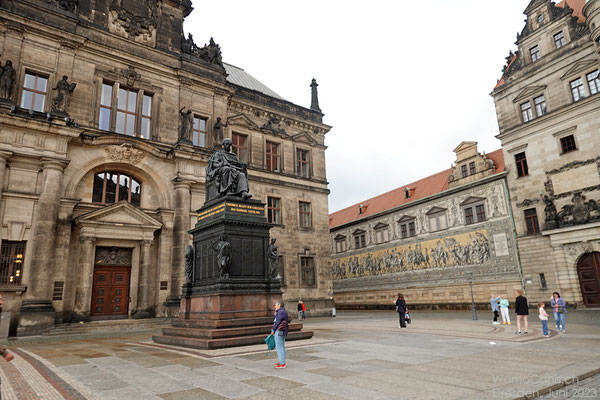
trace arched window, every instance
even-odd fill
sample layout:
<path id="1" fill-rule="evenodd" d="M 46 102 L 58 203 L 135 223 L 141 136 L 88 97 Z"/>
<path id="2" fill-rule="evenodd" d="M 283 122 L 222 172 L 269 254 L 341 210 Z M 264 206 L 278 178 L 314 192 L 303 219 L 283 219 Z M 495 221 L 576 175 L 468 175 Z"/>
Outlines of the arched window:
<path id="1" fill-rule="evenodd" d="M 126 200 L 133 205 L 140 207 L 141 187 L 141 183 L 128 174 L 116 171 L 111 171 L 94 174 L 93 193 L 92 201 L 96 203 L 111 204 L 122 200 Z"/>

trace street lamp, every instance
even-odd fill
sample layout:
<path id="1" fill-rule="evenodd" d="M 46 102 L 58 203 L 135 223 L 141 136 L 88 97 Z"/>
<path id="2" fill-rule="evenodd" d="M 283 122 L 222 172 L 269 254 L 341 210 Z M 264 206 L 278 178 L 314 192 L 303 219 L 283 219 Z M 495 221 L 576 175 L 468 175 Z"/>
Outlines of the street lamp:
<path id="1" fill-rule="evenodd" d="M 467 274 L 469 282 L 470 287 L 470 291 L 472 302 L 472 310 L 473 320 L 478 320 L 477 316 L 477 312 L 475 307 L 473 291 L 473 272 L 468 270 Z"/>

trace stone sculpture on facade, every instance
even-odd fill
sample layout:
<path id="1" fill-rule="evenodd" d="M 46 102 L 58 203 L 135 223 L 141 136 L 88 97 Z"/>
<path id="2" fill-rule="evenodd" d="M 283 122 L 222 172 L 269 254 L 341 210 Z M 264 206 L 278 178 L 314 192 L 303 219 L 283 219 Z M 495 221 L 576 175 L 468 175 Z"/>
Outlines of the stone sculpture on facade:
<path id="1" fill-rule="evenodd" d="M 78 2 L 78 0 L 55 0 L 56 4 L 62 9 L 70 12 L 74 12 Z M 48 0 L 49 3 L 52 0 Z"/>
<path id="2" fill-rule="evenodd" d="M 185 112 L 183 112 L 185 107 L 183 107 L 179 110 L 180 118 L 179 140 L 187 143 L 192 144 L 193 134 L 193 130 L 194 116 L 191 109 L 189 109 Z"/>
<path id="3" fill-rule="evenodd" d="M 591 220 L 600 218 L 600 204 L 594 200 L 586 201 L 586 197 L 579 192 L 575 192 L 571 200 L 572 204 L 567 204 L 563 206 L 558 214 L 559 221 L 561 226 L 568 225 L 576 225 L 588 223 Z M 595 212 L 595 216 L 591 214 Z"/>
<path id="4" fill-rule="evenodd" d="M 213 243 L 210 247 L 216 254 L 216 259 L 220 278 L 229 278 L 229 276 L 231 265 L 231 245 L 226 239 L 225 235 L 220 235 L 218 240 Z"/>
<path id="5" fill-rule="evenodd" d="M 277 239 L 272 238 L 269 245 L 267 249 L 268 267 L 268 273 L 270 278 L 276 280 L 280 280 L 281 278 L 278 272 L 278 264 L 279 260 L 278 253 L 278 248 L 275 244 Z"/>
<path id="6" fill-rule="evenodd" d="M 185 258 L 185 272 L 186 284 L 189 284 L 193 282 L 193 276 L 194 254 L 194 250 L 192 245 L 188 245 L 188 248 L 184 256 Z"/>
<path id="7" fill-rule="evenodd" d="M 223 125 L 221 121 L 221 117 L 217 117 L 217 120 L 213 127 L 213 148 L 216 149 L 221 146 L 221 144 L 224 138 L 223 133 Z"/>
<path id="8" fill-rule="evenodd" d="M 248 193 L 249 189 L 247 175 L 247 164 L 238 160 L 235 154 L 231 152 L 232 142 L 230 138 L 225 138 L 222 143 L 222 148 L 213 153 L 208 163 L 206 171 L 206 175 L 208 182 L 212 182 L 216 185 L 217 191 L 220 196 L 231 195 L 238 196 L 244 199 L 248 199 L 253 196 Z"/>
<path id="9" fill-rule="evenodd" d="M 545 229 L 555 229 L 559 227 L 559 216 L 555 205 L 553 200 L 548 195 L 544 195 L 543 200 L 545 204 L 544 214 L 545 216 Z"/>
<path id="10" fill-rule="evenodd" d="M 181 51 L 192 56 L 204 61 L 210 64 L 215 64 L 223 68 L 222 58 L 221 53 L 220 46 L 214 42 L 213 38 L 211 37 L 208 45 L 205 44 L 203 47 L 198 47 L 194 42 L 192 35 L 188 34 L 187 40 L 183 35 L 181 42 Z"/>
<path id="11" fill-rule="evenodd" d="M 187 54 L 193 54 L 197 51 L 197 47 L 194 42 L 192 34 L 188 34 L 188 38 L 186 40 L 185 36 L 182 36 L 181 48 L 182 52 L 186 53 Z"/>
<path id="12" fill-rule="evenodd" d="M 12 65 L 12 60 L 7 60 L 5 64 L 1 69 L 0 76 L 0 98 L 5 99 L 11 100 L 13 96 L 14 85 L 16 78 L 16 72 Z"/>
<path id="13" fill-rule="evenodd" d="M 277 118 L 270 118 L 260 129 L 265 130 L 275 134 L 278 134 L 287 135 L 286 131 L 285 130 L 281 125 L 281 121 Z"/>
<path id="14" fill-rule="evenodd" d="M 68 76 L 64 75 L 53 90 L 57 90 L 58 92 L 56 97 L 52 101 L 52 112 L 64 114 L 67 114 L 67 109 L 70 104 L 70 98 L 77 84 L 68 82 Z"/>

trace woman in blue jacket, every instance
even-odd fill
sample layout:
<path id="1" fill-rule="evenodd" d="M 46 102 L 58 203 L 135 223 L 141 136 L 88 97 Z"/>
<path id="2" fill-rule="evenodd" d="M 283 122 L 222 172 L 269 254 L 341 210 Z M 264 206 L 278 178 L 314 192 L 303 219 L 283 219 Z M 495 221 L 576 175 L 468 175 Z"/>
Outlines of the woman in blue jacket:
<path id="1" fill-rule="evenodd" d="M 288 333 L 288 320 L 289 322 L 288 314 L 284 307 L 284 304 L 282 300 L 278 300 L 275 304 L 275 317 L 273 326 L 270 333 L 273 334 L 275 339 L 276 349 L 279 362 L 275 364 L 275 368 L 286 368 L 286 361 L 285 338 Z"/>
<path id="2" fill-rule="evenodd" d="M 560 296 L 559 292 L 554 292 L 551 301 L 551 306 L 553 309 L 556 325 L 558 332 L 561 332 L 561 325 L 562 327 L 562 333 L 566 332 L 565 322 L 566 312 L 566 304 L 564 300 Z"/>

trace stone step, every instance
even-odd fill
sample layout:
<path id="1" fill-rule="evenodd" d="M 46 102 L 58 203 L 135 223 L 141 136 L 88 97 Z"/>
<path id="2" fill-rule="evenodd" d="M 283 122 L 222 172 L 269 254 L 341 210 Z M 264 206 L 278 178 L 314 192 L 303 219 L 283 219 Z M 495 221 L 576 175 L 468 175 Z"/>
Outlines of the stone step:
<path id="1" fill-rule="evenodd" d="M 174 327 L 189 328 L 210 328 L 217 329 L 250 326 L 273 324 L 273 317 L 260 317 L 258 318 L 247 318 L 215 320 L 216 319 L 203 319 L 205 320 L 195 319 L 191 320 L 175 319 L 171 322 Z"/>
<path id="2" fill-rule="evenodd" d="M 257 335 L 237 337 L 216 339 L 208 339 L 179 336 L 153 336 L 152 338 L 154 342 L 162 344 L 178 346 L 205 350 L 226 348 L 240 346 L 263 344 L 267 334 L 260 334 L 262 335 Z M 286 338 L 286 341 L 312 338 L 313 334 L 313 331 L 293 331 L 295 332 L 290 332 Z"/>
<path id="3" fill-rule="evenodd" d="M 242 327 L 218 329 L 203 328 L 205 329 L 193 328 L 167 327 L 162 329 L 163 334 L 167 336 L 175 336 L 196 338 L 213 339 L 258 335 L 261 334 L 265 336 L 269 334 L 273 324 L 262 325 Z M 303 325 L 299 323 L 293 323 L 289 325 L 289 332 L 299 331 L 302 329 Z"/>
<path id="4" fill-rule="evenodd" d="M 103 332 L 128 331 L 151 330 L 170 323 L 169 319 L 157 318 L 158 319 L 135 320 L 111 320 L 95 321 L 80 323 L 69 323 L 57 325 L 41 335 L 46 336 L 75 335 Z"/>

